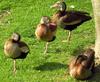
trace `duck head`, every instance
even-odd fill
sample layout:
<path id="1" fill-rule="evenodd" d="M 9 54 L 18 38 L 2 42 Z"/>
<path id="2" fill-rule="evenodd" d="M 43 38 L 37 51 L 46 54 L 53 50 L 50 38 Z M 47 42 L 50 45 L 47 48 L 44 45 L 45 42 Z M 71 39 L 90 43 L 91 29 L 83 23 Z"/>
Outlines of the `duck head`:
<path id="1" fill-rule="evenodd" d="M 49 24 L 50 22 L 50 18 L 47 16 L 43 16 L 40 21 L 40 24 Z"/>
<path id="2" fill-rule="evenodd" d="M 66 10 L 66 3 L 62 0 L 61 1 L 57 1 L 55 4 L 50 7 L 51 8 L 56 8 L 57 10 L 64 11 Z"/>
<path id="3" fill-rule="evenodd" d="M 78 55 L 76 58 L 75 64 L 82 64 L 80 63 L 87 59 L 87 57 L 81 54 L 82 55 Z"/>
<path id="4" fill-rule="evenodd" d="M 11 37 L 12 40 L 16 42 L 20 41 L 20 37 L 21 38 L 19 34 L 17 33 L 13 33 Z"/>

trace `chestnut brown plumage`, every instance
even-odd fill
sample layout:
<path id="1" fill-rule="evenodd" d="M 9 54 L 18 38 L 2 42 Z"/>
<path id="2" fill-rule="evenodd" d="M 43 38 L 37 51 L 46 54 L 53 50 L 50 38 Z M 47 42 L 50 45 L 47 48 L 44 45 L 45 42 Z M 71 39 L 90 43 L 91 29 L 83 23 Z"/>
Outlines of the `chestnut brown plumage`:
<path id="1" fill-rule="evenodd" d="M 71 76 L 77 79 L 84 80 L 89 78 L 93 75 L 94 71 L 95 61 L 94 62 L 95 55 L 94 57 L 95 52 L 91 49 L 87 49 L 85 52 L 80 55 L 79 55 L 72 60 L 69 66 L 69 72 Z"/>
<path id="2" fill-rule="evenodd" d="M 40 24 L 38 24 L 36 29 L 35 34 L 37 38 L 37 39 L 47 42 L 46 44 L 46 48 L 45 49 L 44 54 L 46 54 L 48 45 L 48 42 L 51 42 L 55 40 L 56 36 L 55 33 L 56 35 L 56 31 L 57 25 L 56 24 L 51 22 L 50 18 L 47 16 L 43 16 L 41 19 Z"/>
<path id="3" fill-rule="evenodd" d="M 57 8 L 58 10 L 52 17 L 52 22 L 56 23 L 57 25 L 66 30 L 69 30 L 69 34 L 67 40 L 69 41 L 71 37 L 71 31 L 73 30 L 83 23 L 91 19 L 91 15 L 90 17 L 89 14 L 86 12 L 82 11 L 68 10 L 66 12 L 66 3 L 63 1 L 60 1 L 56 2 L 53 6 L 52 4 L 51 8 Z"/>
<path id="4" fill-rule="evenodd" d="M 18 59 L 22 59 L 26 58 L 26 57 L 29 52 L 29 48 L 27 44 L 25 42 L 21 41 L 20 40 L 21 36 L 17 33 L 13 33 L 11 37 L 12 38 L 10 38 L 5 42 L 4 47 L 4 52 L 6 57 L 11 58 L 14 60 L 14 74 L 15 74 L 16 70 L 16 66 L 15 65 L 16 61 L 15 60 Z"/>

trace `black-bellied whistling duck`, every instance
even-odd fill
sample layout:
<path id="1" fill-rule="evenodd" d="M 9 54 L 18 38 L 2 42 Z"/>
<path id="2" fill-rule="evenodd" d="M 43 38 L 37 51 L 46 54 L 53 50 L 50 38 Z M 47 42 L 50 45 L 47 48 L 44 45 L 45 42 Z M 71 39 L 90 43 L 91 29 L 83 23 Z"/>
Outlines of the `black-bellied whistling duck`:
<path id="1" fill-rule="evenodd" d="M 27 44 L 25 42 L 21 41 L 20 42 L 21 36 L 17 33 L 13 33 L 11 37 L 12 38 L 10 38 L 5 42 L 4 47 L 4 52 L 6 57 L 11 58 L 14 60 L 14 75 L 16 72 L 16 64 L 15 66 L 16 62 L 16 59 L 22 59 L 26 58 L 26 57 L 29 52 L 29 48 Z"/>
<path id="2" fill-rule="evenodd" d="M 90 49 L 87 49 L 83 54 L 79 55 L 71 61 L 70 65 L 69 66 L 69 72 L 72 78 L 73 77 L 77 79 L 84 80 L 89 78 L 93 75 L 94 71 L 95 61 L 94 62 L 95 57 L 94 54 L 95 54 L 94 50 Z"/>
<path id="3" fill-rule="evenodd" d="M 56 36 L 55 36 L 57 25 L 56 24 L 51 22 L 50 18 L 47 16 L 43 16 L 40 21 L 40 22 L 37 26 L 35 33 L 35 34 L 37 38 L 37 39 L 47 42 L 46 45 L 45 49 L 44 54 L 46 54 L 48 45 L 48 42 L 51 42 L 55 40 Z"/>
<path id="4" fill-rule="evenodd" d="M 70 40 L 71 36 L 71 31 L 75 29 L 76 28 L 78 28 L 76 27 L 87 21 L 91 19 L 91 15 L 90 17 L 89 14 L 87 12 L 81 11 L 67 10 L 66 9 L 66 3 L 63 1 L 59 1 L 57 2 L 53 5 L 52 4 L 51 8 L 56 8 L 58 10 L 52 17 L 52 22 L 56 23 L 57 25 L 66 30 L 69 30 L 69 34 L 67 40 L 68 42 Z"/>

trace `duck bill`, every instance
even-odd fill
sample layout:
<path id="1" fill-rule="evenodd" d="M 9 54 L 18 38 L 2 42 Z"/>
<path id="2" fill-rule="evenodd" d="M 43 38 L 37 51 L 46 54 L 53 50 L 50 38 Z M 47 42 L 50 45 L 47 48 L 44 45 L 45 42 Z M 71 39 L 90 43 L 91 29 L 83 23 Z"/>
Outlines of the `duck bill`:
<path id="1" fill-rule="evenodd" d="M 58 4 L 53 4 L 55 5 L 50 6 L 50 8 L 58 8 Z"/>

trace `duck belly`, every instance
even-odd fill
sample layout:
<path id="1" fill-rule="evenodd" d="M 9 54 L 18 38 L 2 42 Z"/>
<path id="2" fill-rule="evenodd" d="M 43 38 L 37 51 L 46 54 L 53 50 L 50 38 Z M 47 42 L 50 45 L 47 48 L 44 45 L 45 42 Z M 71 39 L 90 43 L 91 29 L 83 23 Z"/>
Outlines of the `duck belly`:
<path id="1" fill-rule="evenodd" d="M 5 43 L 4 48 L 5 57 L 6 56 L 11 58 L 15 58 L 21 55 L 21 53 L 20 49 L 16 43 L 11 43 L 13 44 L 7 43 Z"/>

